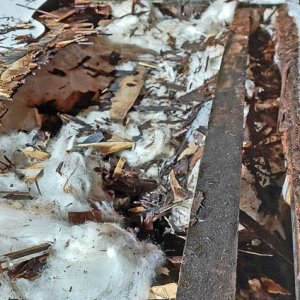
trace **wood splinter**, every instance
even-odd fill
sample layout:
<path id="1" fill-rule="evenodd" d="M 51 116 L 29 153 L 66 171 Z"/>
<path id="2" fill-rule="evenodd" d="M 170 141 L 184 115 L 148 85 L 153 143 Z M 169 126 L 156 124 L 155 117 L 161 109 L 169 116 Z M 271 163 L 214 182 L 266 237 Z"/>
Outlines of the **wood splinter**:
<path id="1" fill-rule="evenodd" d="M 23 249 L 18 251 L 5 254 L 0 256 L 0 273 L 5 271 L 22 263 L 26 261 L 46 255 L 50 255 L 51 245 L 48 243 L 44 243 L 39 245 L 28 248 Z"/>

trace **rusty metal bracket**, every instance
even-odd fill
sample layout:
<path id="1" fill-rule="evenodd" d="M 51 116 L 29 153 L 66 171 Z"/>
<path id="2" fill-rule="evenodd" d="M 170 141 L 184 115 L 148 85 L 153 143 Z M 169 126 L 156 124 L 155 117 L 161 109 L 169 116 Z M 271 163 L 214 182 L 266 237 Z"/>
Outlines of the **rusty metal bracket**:
<path id="1" fill-rule="evenodd" d="M 240 184 L 241 174 L 243 131 L 243 112 L 245 92 L 245 85 L 248 49 L 248 42 L 250 31 L 250 8 L 238 8 L 232 25 L 218 78 L 216 95 L 213 105 L 209 126 L 206 145 L 201 164 L 197 188 L 198 194 L 203 191 L 204 199 L 196 197 L 193 204 L 190 225 L 181 270 L 177 299 L 198 299 L 208 300 L 215 299 L 234 299 L 235 295 L 236 278 L 237 238 L 239 216 Z"/>

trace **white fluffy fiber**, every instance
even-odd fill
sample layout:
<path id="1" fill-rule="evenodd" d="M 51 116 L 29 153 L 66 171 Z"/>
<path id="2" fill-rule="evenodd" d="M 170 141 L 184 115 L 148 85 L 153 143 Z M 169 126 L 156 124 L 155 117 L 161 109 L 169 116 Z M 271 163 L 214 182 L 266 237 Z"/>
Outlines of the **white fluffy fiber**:
<path id="1" fill-rule="evenodd" d="M 158 52 L 171 49 L 168 43 L 170 35 L 176 39 L 176 46 L 179 48 L 186 41 L 192 42 L 198 40 L 203 36 L 209 36 L 218 34 L 225 24 L 232 20 L 236 4 L 236 1 L 226 2 L 223 0 L 214 1 L 210 6 L 203 14 L 199 20 L 193 18 L 189 21 L 182 21 L 172 18 L 166 18 L 162 19 L 156 12 L 154 8 L 146 0 L 141 3 L 146 7 L 140 10 L 147 11 L 139 17 L 128 13 L 131 11 L 131 0 L 123 1 L 123 6 L 113 6 L 113 15 L 124 17 L 117 19 L 107 26 L 101 29 L 112 35 L 110 37 L 111 40 L 118 43 L 128 43 L 151 49 Z M 150 15 L 156 17 L 156 25 L 150 29 L 148 27 L 148 19 Z"/>
<path id="2" fill-rule="evenodd" d="M 162 258 L 161 252 L 152 244 L 138 242 L 132 235 L 115 224 L 98 224 L 90 222 L 83 225 L 72 226 L 62 219 L 56 218 L 47 212 L 42 213 L 29 210 L 17 209 L 10 206 L 1 204 L 0 216 L 1 236 L 1 252 L 6 252 L 46 242 L 51 243 L 54 254 L 48 258 L 46 269 L 42 273 L 41 277 L 33 281 L 22 279 L 17 280 L 16 284 L 24 297 L 31 300 L 74 299 L 74 300 L 89 299 L 147 299 L 148 291 L 156 267 Z M 0 285 L 0 299 L 6 299 L 7 285 Z"/>
<path id="3" fill-rule="evenodd" d="M 91 210 L 87 200 L 90 193 L 97 185 L 101 186 L 101 176 L 91 176 L 91 169 L 94 165 L 90 158 L 76 151 L 74 147 L 77 125 L 71 122 L 63 127 L 59 136 L 48 145 L 47 150 L 52 156 L 43 163 L 44 174 L 38 180 L 39 191 L 34 183 L 26 184 L 13 174 L 9 173 L 1 176 L 0 185 L 1 191 L 29 191 L 35 198 L 31 200 L 11 200 L 1 199 L 0 208 L 0 216 L 1 238 L 0 255 L 48 242 L 52 245 L 53 255 L 48 259 L 46 268 L 38 279 L 31 281 L 20 279 L 14 283 L 15 289 L 4 280 L 0 286 L 0 299 L 5 299 L 9 295 L 13 298 L 19 299 L 19 292 L 26 299 L 34 300 L 61 299 L 89 300 L 116 299 L 146 299 L 151 282 L 155 274 L 155 268 L 162 260 L 162 252 L 152 244 L 138 242 L 132 234 L 123 229 L 119 225 L 110 223 L 98 224 L 91 222 L 81 225 L 69 225 L 67 217 L 67 211 L 80 211 Z M 31 133 L 27 135 L 19 134 L 19 140 L 16 134 L 11 135 L 13 143 L 9 143 L 10 136 L 0 136 L 0 147 L 12 156 L 18 155 L 23 158 L 18 160 L 17 169 L 26 164 L 35 161 L 26 157 L 18 151 L 28 143 L 35 145 L 31 137 L 37 133 Z M 56 170 L 62 160 L 61 176 Z M 107 209 L 110 205 L 104 205 Z M 112 207 L 110 213 L 113 214 Z"/>

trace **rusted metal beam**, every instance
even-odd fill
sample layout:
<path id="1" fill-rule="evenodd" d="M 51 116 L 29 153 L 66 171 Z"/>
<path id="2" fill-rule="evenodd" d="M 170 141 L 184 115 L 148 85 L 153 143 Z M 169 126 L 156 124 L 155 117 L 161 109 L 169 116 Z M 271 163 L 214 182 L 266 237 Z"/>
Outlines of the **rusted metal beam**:
<path id="1" fill-rule="evenodd" d="M 223 300 L 235 298 L 236 274 L 237 242 L 242 154 L 243 130 L 243 112 L 245 92 L 245 79 L 248 51 L 248 39 L 250 31 L 250 8 L 238 8 L 233 22 L 224 54 L 220 72 L 218 77 L 217 88 L 212 110 L 204 154 L 201 162 L 200 173 L 197 186 L 198 196 L 196 196 L 192 207 L 191 220 L 181 270 L 177 299 L 202 299 L 207 300 L 218 299 Z"/>
<path id="2" fill-rule="evenodd" d="M 290 196 L 292 229 L 293 241 L 294 262 L 295 290 L 296 299 L 300 300 L 300 283 L 299 279 L 300 267 L 300 114 L 299 116 L 300 109 L 299 98 L 300 100 L 299 84 L 300 80 L 299 61 L 299 38 L 297 28 L 292 17 L 288 13 L 289 7 L 286 5 L 279 9 L 276 21 L 276 30 L 278 42 L 278 54 L 280 62 L 280 67 L 282 79 L 280 110 L 278 119 L 279 123 L 279 127 L 282 134 L 282 140 L 286 159 L 288 163 L 288 174 L 290 189 Z"/>

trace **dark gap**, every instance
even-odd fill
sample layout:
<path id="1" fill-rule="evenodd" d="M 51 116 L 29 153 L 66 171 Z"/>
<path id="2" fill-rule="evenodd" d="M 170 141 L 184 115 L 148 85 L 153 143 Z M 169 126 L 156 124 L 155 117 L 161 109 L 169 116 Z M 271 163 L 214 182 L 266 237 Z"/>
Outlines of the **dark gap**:
<path id="1" fill-rule="evenodd" d="M 254 299 L 290 299 L 294 299 L 294 275 L 292 249 L 292 233 L 290 211 L 289 205 L 285 202 L 282 194 L 286 171 L 285 162 L 280 134 L 277 130 L 281 81 L 280 71 L 274 61 L 275 44 L 268 32 L 260 27 L 250 35 L 249 44 L 249 51 L 250 61 L 248 73 L 255 85 L 254 96 L 244 99 L 249 108 L 245 124 L 242 180 L 241 185 L 240 222 L 244 227 L 239 233 L 238 241 L 237 286 L 236 300 Z M 266 278 L 280 285 L 283 290 L 282 294 L 271 292 L 266 283 Z"/>
<path id="2" fill-rule="evenodd" d="M 67 74 L 63 71 L 59 69 L 56 68 L 51 71 L 48 71 L 49 73 L 55 75 L 63 77 L 67 76 L 65 75 Z"/>
<path id="3" fill-rule="evenodd" d="M 63 124 L 61 119 L 58 115 L 61 111 L 57 110 L 56 101 L 55 99 L 45 102 L 41 104 L 36 108 L 41 117 L 42 124 L 41 125 L 41 130 L 50 132 L 52 135 L 56 135 L 59 130 Z M 77 99 L 72 109 L 63 113 L 67 113 L 70 115 L 74 116 L 78 114 L 82 110 L 88 107 L 93 104 L 94 104 L 93 99 L 96 93 L 91 91 L 90 92 L 82 93 L 75 92 L 74 95 Z M 71 95 L 69 98 L 73 96 Z"/>

